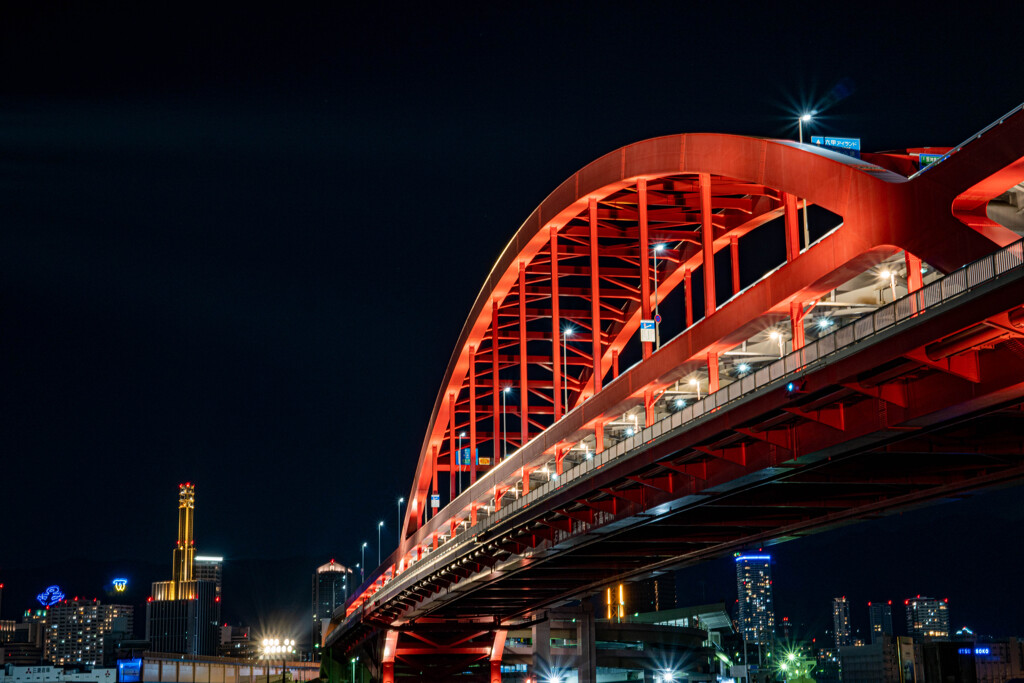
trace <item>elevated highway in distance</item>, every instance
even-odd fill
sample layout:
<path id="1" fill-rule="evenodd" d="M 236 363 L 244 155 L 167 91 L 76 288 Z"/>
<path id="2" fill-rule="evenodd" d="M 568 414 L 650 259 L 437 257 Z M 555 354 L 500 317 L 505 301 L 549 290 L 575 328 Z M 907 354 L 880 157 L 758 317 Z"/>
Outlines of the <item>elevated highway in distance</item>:
<path id="1" fill-rule="evenodd" d="M 678 135 L 636 143 L 598 159 L 561 184 L 524 222 L 491 271 L 461 333 L 436 401 L 417 466 L 399 546 L 332 621 L 324 656 L 346 664 L 358 651 L 380 680 L 498 680 L 507 630 L 544 622 L 544 614 L 618 581 L 641 578 L 732 552 L 1024 477 L 1024 254 L 1013 221 L 989 219 L 990 205 L 1011 201 L 1024 178 L 1024 112 L 1019 108 L 908 179 L 915 151 L 852 158 L 809 145 L 725 135 Z M 536 644 L 535 671 L 545 674 L 548 651 Z M 594 681 L 593 667 L 580 658 L 579 680 Z M 592 632 L 592 615 L 580 618 L 582 644 Z"/>

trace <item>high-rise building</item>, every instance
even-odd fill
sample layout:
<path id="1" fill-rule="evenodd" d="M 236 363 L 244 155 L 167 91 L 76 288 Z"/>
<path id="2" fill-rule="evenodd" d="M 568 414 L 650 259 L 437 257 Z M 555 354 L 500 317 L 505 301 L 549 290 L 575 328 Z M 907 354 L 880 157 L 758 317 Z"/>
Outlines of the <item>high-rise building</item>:
<path id="1" fill-rule="evenodd" d="M 131 633 L 134 627 L 134 607 L 126 605 L 104 605 L 95 600 L 82 600 L 74 599 L 59 602 L 49 607 L 45 637 L 45 657 L 53 664 L 59 666 L 81 665 L 86 666 L 100 666 L 103 661 L 104 636 L 113 632 Z"/>
<path id="2" fill-rule="evenodd" d="M 198 580 L 206 580 L 213 581 L 216 587 L 215 594 L 219 602 L 222 596 L 223 557 L 217 556 L 198 556 L 194 556 L 193 573 L 194 578 Z"/>
<path id="3" fill-rule="evenodd" d="M 674 572 L 646 579 L 638 582 L 626 584 L 626 604 L 628 613 L 643 613 L 656 612 L 675 609 L 676 605 L 675 576 Z"/>
<path id="4" fill-rule="evenodd" d="M 336 562 L 332 559 L 329 563 L 319 566 L 313 575 L 312 588 L 312 647 L 322 643 L 324 619 L 329 621 L 337 607 L 344 605 L 347 600 L 349 587 L 348 582 L 352 570 Z"/>
<path id="5" fill-rule="evenodd" d="M 851 645 L 851 633 L 849 607 L 848 600 L 844 597 L 833 598 L 833 619 L 836 648 Z"/>
<path id="6" fill-rule="evenodd" d="M 893 635 L 891 600 L 884 602 L 868 602 L 869 611 L 870 637 L 870 643 L 880 642 L 882 637 Z"/>
<path id="7" fill-rule="evenodd" d="M 197 579 L 194 574 L 194 517 L 195 487 L 190 483 L 179 485 L 178 526 L 178 538 L 173 554 L 172 577 L 170 581 L 154 582 L 147 604 L 146 639 L 151 642 L 152 651 L 157 652 L 196 655 L 215 655 L 219 642 L 219 600 L 216 581 Z"/>
<path id="8" fill-rule="evenodd" d="M 928 637 L 936 637 L 949 638 L 949 630 L 948 600 L 938 600 L 934 598 L 916 596 L 918 597 L 905 600 L 906 612 L 906 619 L 908 635 L 915 638 Z"/>
<path id="9" fill-rule="evenodd" d="M 739 630 L 747 643 L 762 645 L 771 645 L 774 635 L 775 619 L 772 592 L 771 555 L 737 555 L 735 559 L 737 588 L 739 609 Z"/>

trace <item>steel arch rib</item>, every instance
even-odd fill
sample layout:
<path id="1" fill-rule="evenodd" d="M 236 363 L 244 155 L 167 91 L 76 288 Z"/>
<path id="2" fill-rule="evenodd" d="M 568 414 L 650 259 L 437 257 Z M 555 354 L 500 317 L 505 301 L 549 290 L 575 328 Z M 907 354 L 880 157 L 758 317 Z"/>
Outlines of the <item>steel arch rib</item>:
<path id="1" fill-rule="evenodd" d="M 822 149 L 784 141 L 716 134 L 683 134 L 647 140 L 623 147 L 590 163 L 558 186 L 528 217 L 499 256 L 484 283 L 461 332 L 435 403 L 421 449 L 403 528 L 401 549 L 423 516 L 432 479 L 436 481 L 436 455 L 453 442 L 455 400 L 467 385 L 471 356 L 500 370 L 500 346 L 494 354 L 494 320 L 505 300 L 527 290 L 518 279 L 544 251 L 553 232 L 565 243 L 562 233 L 577 219 L 585 220 L 592 200 L 599 203 L 643 179 L 649 182 L 673 176 L 706 174 L 713 178 L 748 183 L 804 199 L 843 217 L 842 226 L 754 287 L 704 319 L 718 345 L 689 350 L 694 353 L 728 347 L 731 340 L 740 336 L 743 324 L 767 312 L 783 312 L 799 296 L 805 300 L 818 295 L 894 251 L 903 249 L 948 272 L 991 251 L 1009 238 L 987 225 L 984 233 L 957 219 L 951 207 L 965 188 L 979 183 L 997 170 L 950 164 L 910 181 L 882 168 Z M 602 347 L 600 366 L 608 369 L 613 352 L 637 331 L 642 307 L 634 305 Z M 673 270 L 660 287 L 669 290 L 702 264 L 703 254 L 698 248 Z M 578 377 L 587 384 L 575 387 L 578 398 L 593 395 L 593 377 L 583 373 Z M 711 249 L 716 252 L 729 247 L 729 231 L 713 237 Z M 486 388 L 477 379 L 476 400 L 486 397 Z M 783 210 L 777 208 L 758 219 L 764 222 Z M 515 363 L 524 362 L 519 341 Z M 1024 116 L 1010 122 L 1024 129 Z M 497 440 L 498 426 L 493 424 L 491 437 Z M 509 432 L 518 433 L 518 423 Z"/>

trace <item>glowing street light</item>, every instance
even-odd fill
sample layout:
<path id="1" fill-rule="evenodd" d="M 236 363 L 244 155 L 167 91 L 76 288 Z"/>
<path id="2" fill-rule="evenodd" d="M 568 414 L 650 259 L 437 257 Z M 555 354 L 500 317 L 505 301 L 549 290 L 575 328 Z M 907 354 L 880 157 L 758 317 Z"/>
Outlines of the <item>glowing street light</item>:
<path id="1" fill-rule="evenodd" d="M 779 330 L 772 330 L 769 335 L 770 339 L 778 343 L 779 349 L 780 358 L 784 357 L 784 338 L 782 334 Z"/>
<path id="2" fill-rule="evenodd" d="M 816 324 L 820 332 L 829 328 L 834 325 L 834 321 L 830 318 L 826 316 L 821 316 L 816 319 Z"/>
<path id="3" fill-rule="evenodd" d="M 361 579 L 360 583 L 362 584 L 365 580 L 365 571 L 364 573 L 365 565 L 365 550 L 369 543 L 363 542 L 361 548 L 361 558 L 360 569 Z"/>
<path id="4" fill-rule="evenodd" d="M 401 532 L 402 528 L 401 517 L 401 509 L 402 505 L 405 501 L 404 497 L 400 497 L 397 502 L 398 511 L 397 518 L 397 527 L 399 537 L 398 539 L 399 545 L 401 542 Z"/>
<path id="5" fill-rule="evenodd" d="M 461 467 L 462 467 L 461 458 L 462 444 L 462 440 L 466 435 L 465 431 L 463 431 L 458 434 L 459 444 L 457 460 L 458 484 L 458 491 L 461 495 L 461 476 L 462 472 Z M 472 455 L 469 457 L 472 458 Z"/>
<path id="6" fill-rule="evenodd" d="M 358 657 L 355 657 L 350 659 L 351 665 L 351 683 L 355 683 L 355 668 Z"/>
<path id="7" fill-rule="evenodd" d="M 663 250 L 664 246 L 662 243 L 654 246 L 653 250 L 654 254 L 654 278 L 655 298 L 654 315 L 656 336 L 655 345 L 656 350 L 660 348 L 660 318 L 658 306 L 659 305 L 658 286 L 658 253 Z"/>
<path id="8" fill-rule="evenodd" d="M 696 391 L 698 402 L 701 398 L 700 389 L 700 383 L 698 379 L 694 377 L 689 380 L 689 385 L 694 387 Z"/>
<path id="9" fill-rule="evenodd" d="M 682 398 L 677 398 L 675 401 L 675 405 L 676 409 L 680 409 L 684 408 L 686 404 L 684 399 Z"/>
<path id="10" fill-rule="evenodd" d="M 378 524 L 378 567 L 382 564 L 381 552 L 381 531 L 384 523 L 382 519 Z"/>
<path id="11" fill-rule="evenodd" d="M 511 387 L 507 386 L 502 390 L 502 460 L 507 456 L 507 430 L 506 407 L 506 398 L 511 390 Z"/>
<path id="12" fill-rule="evenodd" d="M 805 197 L 803 200 L 803 223 L 805 248 L 809 248 L 810 244 L 808 224 L 807 213 L 807 201 Z M 803 135 L 802 131 L 804 122 L 809 123 L 816 112 L 808 112 L 810 113 L 805 113 L 798 118 L 799 142 L 803 144 Z"/>
<path id="13" fill-rule="evenodd" d="M 888 280 L 894 302 L 896 299 L 896 292 L 895 271 L 888 269 L 886 269 L 879 272 L 879 279 Z"/>
<path id="14" fill-rule="evenodd" d="M 568 413 L 568 402 L 567 393 L 568 389 L 567 372 L 567 339 L 574 334 L 574 328 L 570 326 L 566 326 L 563 330 L 563 371 L 562 375 L 563 383 L 563 399 L 564 413 Z"/>
<path id="15" fill-rule="evenodd" d="M 284 683 L 287 678 L 287 657 L 295 653 L 295 649 L 296 641 L 291 639 L 265 638 L 261 642 L 262 658 L 270 660 L 280 658 L 282 662 L 282 672 L 281 681 Z M 268 671 L 268 681 L 269 679 L 269 669 Z"/>
<path id="16" fill-rule="evenodd" d="M 736 367 L 736 372 L 740 375 L 744 375 L 750 372 L 751 368 L 748 363 L 739 363 Z"/>

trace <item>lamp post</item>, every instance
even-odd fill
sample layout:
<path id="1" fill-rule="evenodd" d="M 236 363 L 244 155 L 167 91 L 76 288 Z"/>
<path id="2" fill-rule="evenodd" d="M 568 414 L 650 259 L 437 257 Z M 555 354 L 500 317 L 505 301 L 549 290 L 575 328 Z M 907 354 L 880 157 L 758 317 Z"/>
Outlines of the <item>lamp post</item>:
<path id="1" fill-rule="evenodd" d="M 397 502 L 398 509 L 397 522 L 398 543 L 400 544 L 401 542 L 402 525 L 401 520 L 401 509 L 402 505 L 405 501 L 404 497 L 400 497 Z"/>
<path id="2" fill-rule="evenodd" d="M 350 662 L 351 662 L 351 683 L 355 683 L 355 668 L 356 662 L 358 658 L 351 658 Z"/>
<path id="3" fill-rule="evenodd" d="M 378 524 L 378 567 L 382 564 L 381 550 L 381 530 L 384 523 L 382 519 Z"/>
<path id="4" fill-rule="evenodd" d="M 809 248 L 810 243 L 807 213 L 807 201 L 805 197 L 803 200 L 803 224 L 805 248 Z M 813 112 L 801 115 L 798 119 L 799 142 L 803 144 L 803 137 L 802 130 L 804 122 L 809 122 L 812 120 Z"/>
<path id="5" fill-rule="evenodd" d="M 264 638 L 262 642 L 263 657 L 268 660 L 274 660 L 279 655 L 282 661 L 282 667 L 281 682 L 284 683 L 287 677 L 287 656 L 295 652 L 295 647 L 296 641 L 288 639 Z M 269 683 L 269 666 L 267 678 Z"/>
<path id="6" fill-rule="evenodd" d="M 698 402 L 701 398 L 700 389 L 700 384 L 698 378 L 691 378 L 689 381 L 689 385 L 695 387 Z"/>
<path id="7" fill-rule="evenodd" d="M 574 329 L 570 326 L 566 326 L 563 330 L 563 371 L 562 375 L 563 379 L 563 399 L 564 413 L 568 413 L 568 403 L 567 394 L 568 390 L 567 371 L 567 339 L 574 333 Z"/>
<path id="8" fill-rule="evenodd" d="M 458 491 L 461 495 L 461 479 L 462 469 L 461 471 L 462 464 L 461 460 L 462 440 L 467 434 L 463 431 L 458 433 L 458 445 L 457 462 L 458 484 Z"/>
<path id="9" fill-rule="evenodd" d="M 364 570 L 365 566 L 365 550 L 368 544 L 367 542 L 363 542 L 361 548 L 361 560 L 360 567 L 361 579 L 360 583 L 362 584 L 365 580 L 365 574 Z"/>
<path id="10" fill-rule="evenodd" d="M 777 330 L 772 330 L 769 335 L 770 339 L 778 342 L 780 358 L 784 357 L 784 342 L 782 334 Z"/>
<path id="11" fill-rule="evenodd" d="M 879 275 L 880 278 L 888 280 L 894 302 L 896 299 L 896 292 L 895 273 L 892 269 L 887 269 L 880 272 Z"/>
<path id="12" fill-rule="evenodd" d="M 653 250 L 654 254 L 654 289 L 655 291 L 654 314 L 656 335 L 655 348 L 660 350 L 660 324 L 658 286 L 658 254 L 664 247 L 663 243 L 654 246 Z"/>
<path id="13" fill-rule="evenodd" d="M 502 460 L 507 456 L 507 431 L 506 427 L 507 423 L 506 416 L 506 397 L 512 388 L 507 386 L 502 390 Z"/>

